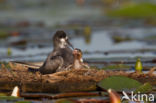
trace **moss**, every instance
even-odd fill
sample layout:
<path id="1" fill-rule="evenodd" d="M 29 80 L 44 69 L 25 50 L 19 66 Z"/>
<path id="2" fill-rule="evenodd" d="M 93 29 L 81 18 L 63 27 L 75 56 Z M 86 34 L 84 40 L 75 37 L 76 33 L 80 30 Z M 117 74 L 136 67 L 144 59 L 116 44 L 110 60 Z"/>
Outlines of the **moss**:
<path id="1" fill-rule="evenodd" d="M 142 3 L 138 4 L 132 4 L 126 5 L 122 7 L 119 9 L 114 10 L 110 11 L 109 11 L 106 13 L 110 16 L 117 17 L 123 17 L 138 18 L 144 18 L 155 17 L 156 15 L 156 4 L 148 3 Z"/>

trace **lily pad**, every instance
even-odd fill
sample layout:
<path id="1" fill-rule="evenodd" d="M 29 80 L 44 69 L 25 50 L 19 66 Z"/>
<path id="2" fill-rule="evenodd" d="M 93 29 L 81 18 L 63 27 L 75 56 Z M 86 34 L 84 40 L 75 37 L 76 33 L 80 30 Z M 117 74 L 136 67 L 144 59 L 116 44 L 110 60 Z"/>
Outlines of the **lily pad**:
<path id="1" fill-rule="evenodd" d="M 152 91 L 152 85 L 148 83 L 146 83 L 142 85 L 135 90 L 135 93 L 139 93 L 138 92 L 142 93 L 146 93 Z"/>
<path id="2" fill-rule="evenodd" d="M 125 90 L 129 89 L 127 90 L 134 89 L 135 89 L 141 86 L 142 84 L 139 82 L 133 79 L 123 76 L 113 76 L 106 78 L 100 81 L 98 84 L 99 87 L 105 89 L 109 89 L 109 88 L 113 89 L 117 91 Z"/>

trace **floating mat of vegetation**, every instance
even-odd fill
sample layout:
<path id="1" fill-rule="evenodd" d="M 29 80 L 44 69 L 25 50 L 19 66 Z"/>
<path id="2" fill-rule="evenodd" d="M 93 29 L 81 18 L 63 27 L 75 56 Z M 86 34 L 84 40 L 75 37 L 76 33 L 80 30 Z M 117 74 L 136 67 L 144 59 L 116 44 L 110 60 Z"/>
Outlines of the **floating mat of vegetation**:
<path id="1" fill-rule="evenodd" d="M 110 88 L 115 90 L 118 91 L 130 89 L 135 89 L 141 86 L 142 84 L 139 82 L 133 79 L 123 76 L 113 76 L 106 78 L 102 80 L 98 83 L 98 86 L 102 88 L 107 90 L 108 89 Z"/>
<path id="2" fill-rule="evenodd" d="M 133 4 L 125 5 L 119 9 L 111 10 L 113 11 L 108 11 L 108 13 L 107 13 L 109 16 L 122 17 L 138 18 L 155 17 L 156 17 L 156 4 L 148 3 L 142 3 L 138 4 Z"/>

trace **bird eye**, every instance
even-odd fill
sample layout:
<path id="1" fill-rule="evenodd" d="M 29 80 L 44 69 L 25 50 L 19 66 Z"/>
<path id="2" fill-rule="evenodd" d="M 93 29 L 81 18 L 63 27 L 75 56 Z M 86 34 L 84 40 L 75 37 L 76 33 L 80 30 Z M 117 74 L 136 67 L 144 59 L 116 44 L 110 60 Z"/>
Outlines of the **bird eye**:
<path id="1" fill-rule="evenodd" d="M 60 35 L 59 38 L 62 38 L 62 35 Z"/>
<path id="2" fill-rule="evenodd" d="M 66 35 L 60 35 L 59 38 L 66 38 Z"/>

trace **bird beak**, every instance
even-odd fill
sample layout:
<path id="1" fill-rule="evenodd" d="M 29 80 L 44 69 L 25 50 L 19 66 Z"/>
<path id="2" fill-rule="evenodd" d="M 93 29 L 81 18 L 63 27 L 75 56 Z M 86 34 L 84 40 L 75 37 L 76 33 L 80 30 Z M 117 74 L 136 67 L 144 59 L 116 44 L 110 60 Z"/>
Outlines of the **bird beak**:
<path id="1" fill-rule="evenodd" d="M 69 46 L 73 49 L 75 48 L 73 46 L 68 40 L 66 41 Z"/>

